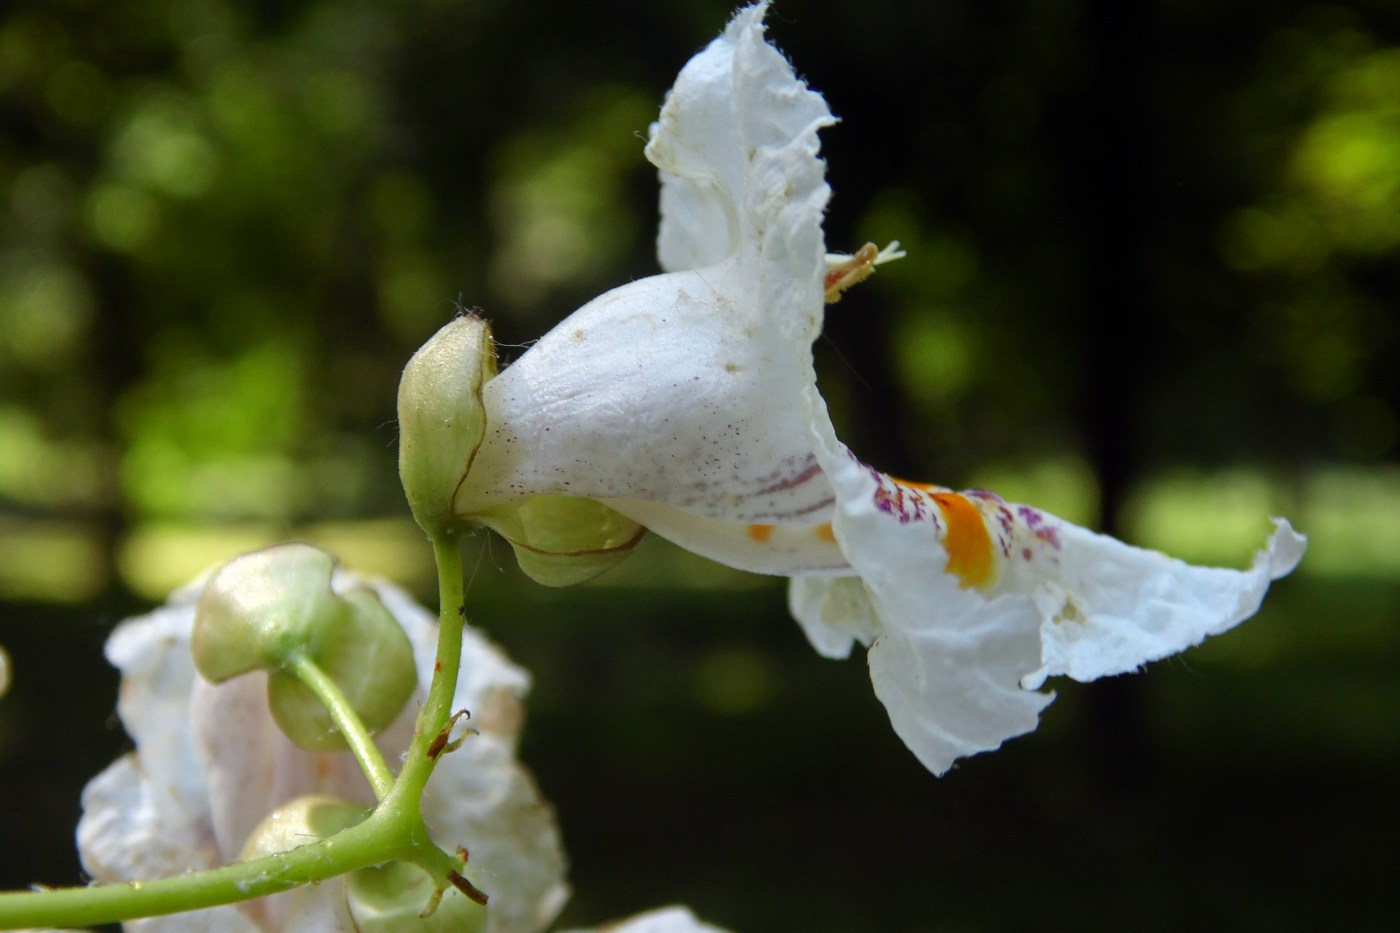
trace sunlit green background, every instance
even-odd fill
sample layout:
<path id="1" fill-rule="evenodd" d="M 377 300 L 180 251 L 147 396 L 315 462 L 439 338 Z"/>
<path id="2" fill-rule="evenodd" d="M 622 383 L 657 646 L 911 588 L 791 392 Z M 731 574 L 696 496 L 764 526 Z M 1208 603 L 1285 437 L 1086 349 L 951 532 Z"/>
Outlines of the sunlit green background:
<path id="1" fill-rule="evenodd" d="M 818 352 L 824 388 L 849 443 L 868 460 L 900 475 L 990 488 L 1186 558 L 1243 565 L 1278 512 L 1313 538 L 1307 560 L 1243 629 L 1131 680 L 1063 686 L 1040 731 L 937 781 L 894 738 L 861 664 L 820 661 L 787 617 L 781 583 L 716 568 L 656 541 L 598 583 L 560 594 L 524 582 L 500 542 L 470 545 L 472 618 L 537 675 L 524 755 L 557 807 L 574 864 L 569 922 L 586 923 L 677 899 L 736 931 L 896 931 L 1050 929 L 1388 930 L 1399 919 L 1400 829 L 1400 344 L 1400 8 L 1392 2 L 1026 0 L 911 3 L 780 0 L 770 32 L 844 121 L 823 136 L 834 191 L 827 237 L 833 249 L 899 238 L 911 254 L 835 305 Z M 640 143 L 675 72 L 727 19 L 727 2 L 7 0 L 0 10 L 0 641 L 13 657 L 15 686 L 0 703 L 0 886 L 80 881 L 71 839 L 82 783 L 130 744 L 111 713 L 117 681 L 99 653 L 108 629 L 218 559 L 293 536 L 326 544 L 354 566 L 430 594 L 430 559 L 395 483 L 394 390 L 403 361 L 460 306 L 485 308 L 508 357 L 601 289 L 654 272 L 655 184 Z"/>

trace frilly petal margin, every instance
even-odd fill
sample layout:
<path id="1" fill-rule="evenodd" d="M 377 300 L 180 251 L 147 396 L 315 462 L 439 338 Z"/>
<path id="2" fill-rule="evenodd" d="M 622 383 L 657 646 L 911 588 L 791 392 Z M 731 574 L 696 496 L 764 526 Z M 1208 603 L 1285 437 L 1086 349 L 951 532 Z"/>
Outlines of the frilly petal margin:
<path id="1" fill-rule="evenodd" d="M 821 249 L 821 213 L 829 196 L 821 161 L 817 160 L 817 129 L 835 122 L 823 98 L 800 82 L 781 53 L 765 41 L 763 21 L 769 4 L 764 2 L 738 10 L 722 34 L 684 66 L 664 103 L 645 150 L 646 157 L 658 168 L 661 185 L 661 222 L 658 238 L 658 259 L 667 273 L 709 267 L 769 239 L 768 249 L 804 254 Z M 797 225 L 776 223 L 780 212 L 792 213 L 814 207 L 811 216 L 796 217 Z M 805 233 L 789 245 L 781 241 L 800 226 Z"/>
<path id="2" fill-rule="evenodd" d="M 1201 643 L 1206 637 L 1222 633 L 1256 613 L 1272 581 L 1289 574 L 1302 559 L 1307 541 L 1283 518 L 1274 518 L 1275 532 L 1247 570 L 1195 566 L 1153 551 L 1138 548 L 1046 515 L 1055 528 L 1062 558 L 1054 574 L 1034 582 L 1032 592 L 1041 622 L 1042 664 L 1023 678 L 1023 686 L 1037 690 L 1049 676 L 1065 675 L 1082 682 L 1131 671 Z"/>

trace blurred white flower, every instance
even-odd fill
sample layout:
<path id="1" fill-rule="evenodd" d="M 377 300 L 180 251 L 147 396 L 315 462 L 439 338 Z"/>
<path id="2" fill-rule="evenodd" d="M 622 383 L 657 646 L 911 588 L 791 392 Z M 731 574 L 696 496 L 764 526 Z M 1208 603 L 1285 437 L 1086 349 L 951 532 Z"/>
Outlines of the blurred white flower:
<path id="1" fill-rule="evenodd" d="M 669 907 L 655 910 L 613 923 L 603 925 L 591 931 L 577 930 L 568 933 L 727 933 L 723 929 L 706 924 L 698 920 L 691 911 L 683 907 Z"/>
<path id="2" fill-rule="evenodd" d="M 307 795 L 324 795 L 369 807 L 375 799 L 354 758 L 347 752 L 310 752 L 294 746 L 280 731 L 268 710 L 265 674 L 259 670 L 213 686 L 197 676 L 189 644 L 202 581 L 174 595 L 163 608 L 119 624 L 107 643 L 106 656 L 123 673 L 117 711 L 137 747 L 87 784 L 77 836 L 83 865 L 97 882 L 155 879 L 223 865 L 237 859 L 250 835 L 273 810 Z M 491 897 L 485 928 L 496 933 L 529 933 L 547 928 L 567 898 L 564 857 L 553 813 L 514 754 L 530 677 L 471 627 L 466 628 L 453 709 L 469 709 L 476 734 L 440 761 L 423 795 L 422 812 L 430 830 L 443 846 L 467 845 L 471 854 L 466 874 Z M 324 931 L 357 929 L 347 904 L 345 879 L 338 878 L 260 900 L 198 912 L 127 922 L 126 929 L 136 931 Z M 418 690 L 398 718 L 375 739 L 393 763 L 411 742 L 417 710 L 424 700 L 434 665 L 437 621 L 399 588 L 338 569 L 332 584 L 338 594 L 368 584 L 408 634 L 419 676 Z"/>
<path id="3" fill-rule="evenodd" d="M 1294 568 L 1306 544 L 1284 521 L 1249 571 L 1194 567 L 1082 529 L 982 491 L 965 493 L 893 479 L 858 462 L 836 438 L 817 385 L 810 346 L 822 327 L 824 304 L 890 254 L 868 247 L 853 257 L 827 256 L 821 220 L 829 196 L 816 134 L 835 121 L 821 96 L 807 88 L 763 35 L 764 3 L 740 10 L 721 36 L 684 66 L 645 148 L 661 176 L 660 264 L 667 272 L 609 291 L 574 313 L 482 389 L 488 427 L 455 498 L 458 515 L 480 514 L 500 502 L 546 493 L 594 498 L 685 547 L 736 568 L 792 576 L 790 607 L 822 655 L 844 657 L 856 641 L 867 646 L 873 684 L 899 735 L 930 770 L 942 774 L 957 759 L 1031 730 L 1051 696 L 1036 689 L 1052 674 L 1086 680 L 1132 670 L 1223 631 L 1255 612 L 1270 582 Z"/>

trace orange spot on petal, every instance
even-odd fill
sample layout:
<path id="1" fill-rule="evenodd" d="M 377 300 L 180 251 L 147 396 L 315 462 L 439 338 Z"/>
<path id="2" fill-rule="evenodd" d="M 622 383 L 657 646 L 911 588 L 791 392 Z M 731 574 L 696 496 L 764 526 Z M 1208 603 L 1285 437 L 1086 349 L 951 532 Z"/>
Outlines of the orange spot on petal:
<path id="1" fill-rule="evenodd" d="M 760 543 L 768 541 L 771 537 L 774 530 L 774 526 L 770 524 L 750 524 L 747 528 L 747 534 L 753 540 Z"/>
<path id="2" fill-rule="evenodd" d="M 973 503 L 958 493 L 942 492 L 931 495 L 944 517 L 947 531 L 944 543 L 949 555 L 946 569 L 960 578 L 964 587 L 984 587 L 993 582 L 996 568 L 993 543 L 981 513 Z"/>
<path id="3" fill-rule="evenodd" d="M 826 522 L 816 526 L 814 530 L 816 537 L 823 541 L 830 543 L 834 543 L 836 541 L 831 522 Z"/>

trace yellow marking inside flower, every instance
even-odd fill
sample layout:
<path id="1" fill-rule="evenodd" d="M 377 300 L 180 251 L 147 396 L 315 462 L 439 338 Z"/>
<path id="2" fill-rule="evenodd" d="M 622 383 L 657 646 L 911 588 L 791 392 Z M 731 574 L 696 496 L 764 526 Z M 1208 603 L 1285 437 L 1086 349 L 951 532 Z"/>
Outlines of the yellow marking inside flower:
<path id="1" fill-rule="evenodd" d="M 747 533 L 749 538 L 760 543 L 767 542 L 771 537 L 774 531 L 774 525 L 770 524 L 751 524 L 747 526 Z"/>
<path id="2" fill-rule="evenodd" d="M 947 571 L 959 577 L 964 588 L 984 588 L 994 581 L 996 566 L 993 542 L 978 508 L 966 497 L 954 492 L 938 492 L 930 494 L 943 515 L 946 527 L 944 544 L 948 554 Z"/>
<path id="3" fill-rule="evenodd" d="M 831 522 L 825 522 L 815 526 L 814 533 L 818 539 L 830 543 L 835 543 L 835 537 Z"/>

